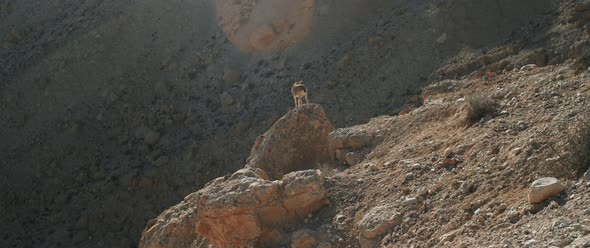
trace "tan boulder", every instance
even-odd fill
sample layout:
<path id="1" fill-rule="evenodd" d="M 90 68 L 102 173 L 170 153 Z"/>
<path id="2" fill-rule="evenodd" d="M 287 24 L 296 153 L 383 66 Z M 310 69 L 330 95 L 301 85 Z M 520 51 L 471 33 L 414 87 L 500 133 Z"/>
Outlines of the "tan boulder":
<path id="1" fill-rule="evenodd" d="M 363 218 L 358 224 L 359 236 L 359 241 L 362 247 L 370 247 L 370 244 L 376 243 L 377 238 L 384 234 L 389 230 L 395 226 L 401 224 L 402 218 L 401 214 L 395 211 L 395 209 L 390 206 L 386 205 L 383 205 L 373 208 L 366 213 Z"/>
<path id="2" fill-rule="evenodd" d="M 328 143 L 329 141 L 330 154 L 333 159 L 353 165 L 358 163 L 364 159 L 364 152 L 358 151 L 366 147 L 373 146 L 383 141 L 383 137 L 379 135 L 376 130 L 365 129 L 359 126 L 354 126 L 356 127 L 342 128 L 338 129 L 329 134 Z"/>
<path id="3" fill-rule="evenodd" d="M 264 179 L 265 173 L 255 168 L 241 169 L 230 176 L 218 178 L 209 183 L 201 190 L 186 197 L 183 202 L 167 210 L 156 219 L 149 223 L 142 236 L 139 248 L 152 248 L 175 247 L 179 248 L 200 247 L 191 245 L 196 243 L 205 244 L 204 238 L 215 247 L 272 247 L 282 243 L 287 243 L 282 234 L 298 223 L 302 222 L 306 216 L 318 210 L 328 203 L 324 186 L 324 178 L 319 170 L 300 171 L 287 174 L 280 180 L 270 181 Z M 298 242 L 304 245 L 309 242 L 307 238 L 301 237 Z"/>
<path id="4" fill-rule="evenodd" d="M 533 182 L 530 188 L 529 199 L 530 203 L 539 203 L 550 197 L 554 196 L 565 190 L 566 188 L 558 179 L 549 177 L 541 178 Z"/>
<path id="5" fill-rule="evenodd" d="M 266 172 L 271 179 L 279 179 L 285 174 L 293 171 L 304 170 L 314 168 L 319 164 L 325 163 L 331 161 L 328 146 L 328 134 L 333 131 L 333 126 L 327 118 L 323 108 L 317 104 L 304 104 L 304 105 L 290 111 L 284 116 L 275 122 L 267 132 L 257 138 L 256 142 L 247 161 L 247 168 L 259 168 Z"/>
<path id="6" fill-rule="evenodd" d="M 309 214 L 319 209 L 327 203 L 325 190 L 323 186 L 324 178 L 319 170 L 308 170 L 295 172 L 285 175 L 281 181 L 270 181 L 255 177 L 250 177 L 244 173 L 236 177 L 232 176 L 229 180 L 206 188 L 200 191 L 198 203 L 197 231 L 207 238 L 211 242 L 221 247 L 243 247 L 257 244 L 261 240 L 273 240 L 264 236 L 268 233 L 272 234 L 275 229 L 289 226 L 300 221 Z"/>
<path id="7" fill-rule="evenodd" d="M 325 199 L 326 193 L 323 187 L 324 181 L 323 175 L 317 170 L 310 170 L 306 171 L 301 171 L 288 174 L 283 177 L 284 189 L 284 193 L 287 197 L 284 202 L 283 205 L 288 211 L 295 214 L 300 218 L 304 218 L 309 213 L 319 208 L 327 203 Z"/>

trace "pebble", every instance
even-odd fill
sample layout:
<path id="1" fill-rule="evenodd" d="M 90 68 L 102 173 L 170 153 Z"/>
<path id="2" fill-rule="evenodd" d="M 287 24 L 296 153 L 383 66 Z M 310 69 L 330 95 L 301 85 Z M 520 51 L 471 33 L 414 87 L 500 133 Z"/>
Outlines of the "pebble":
<path id="1" fill-rule="evenodd" d="M 528 240 L 523 244 L 528 247 L 528 246 L 532 246 L 538 243 L 538 241 L 534 239 L 529 239 L 531 240 Z"/>
<path id="2" fill-rule="evenodd" d="M 523 131 L 527 129 L 528 128 L 528 124 L 522 121 L 518 121 L 516 125 L 516 131 Z"/>
<path id="3" fill-rule="evenodd" d="M 441 242 L 444 242 L 442 243 L 449 241 L 449 242 L 453 240 L 458 232 L 459 232 L 459 230 L 455 230 L 450 232 L 449 232 L 445 234 L 440 237 Z"/>
<path id="4" fill-rule="evenodd" d="M 471 181 L 467 181 L 463 182 L 460 186 L 459 189 L 461 192 L 461 193 L 466 194 L 470 192 L 472 188 L 473 185 Z"/>
<path id="5" fill-rule="evenodd" d="M 460 162 L 455 158 L 446 158 L 442 160 L 442 165 L 445 166 L 454 166 L 458 164 Z"/>
<path id="6" fill-rule="evenodd" d="M 450 158 L 453 152 L 454 151 L 450 148 L 446 148 L 448 149 L 445 149 L 444 154 L 444 158 Z"/>
<path id="7" fill-rule="evenodd" d="M 428 194 L 429 192 L 427 188 L 423 187 L 419 189 L 417 194 L 419 195 L 417 196 L 424 196 Z"/>
<path id="8" fill-rule="evenodd" d="M 339 214 L 335 216 L 335 220 L 338 222 L 341 222 L 345 220 L 346 218 L 346 216 L 341 214 Z"/>
<path id="9" fill-rule="evenodd" d="M 417 203 L 418 202 L 416 198 L 408 198 L 400 203 L 402 204 L 400 205 L 405 206 L 412 205 Z"/>
<path id="10" fill-rule="evenodd" d="M 507 219 L 512 222 L 514 222 L 518 221 L 518 220 L 520 216 L 519 212 L 518 212 L 514 210 L 510 210 L 506 215 Z"/>

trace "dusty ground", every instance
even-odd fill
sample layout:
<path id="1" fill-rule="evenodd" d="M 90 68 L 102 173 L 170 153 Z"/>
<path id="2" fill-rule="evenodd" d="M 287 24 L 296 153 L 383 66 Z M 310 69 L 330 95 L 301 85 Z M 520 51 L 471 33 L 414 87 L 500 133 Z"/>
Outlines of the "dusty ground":
<path id="1" fill-rule="evenodd" d="M 322 1 L 315 4 L 311 33 L 300 43 L 286 50 L 265 54 L 242 54 L 226 37 L 217 23 L 214 1 L 98 1 L 94 0 L 49 2 L 8 0 L 0 2 L 0 141 L 1 206 L 5 213 L 0 219 L 4 225 L 0 245 L 10 247 L 135 247 L 146 221 L 211 180 L 241 167 L 256 136 L 263 132 L 292 105 L 287 88 L 295 80 L 303 79 L 310 88 L 312 101 L 323 105 L 334 124 L 340 127 L 366 122 L 370 117 L 399 113 L 402 108 L 420 105 L 415 99 L 421 86 L 447 78 L 466 76 L 477 69 L 488 78 L 457 81 L 457 88 L 464 89 L 429 98 L 421 108 L 400 117 L 384 117 L 372 121 L 385 126 L 390 125 L 389 140 L 374 150 L 369 159 L 379 167 L 376 173 L 356 166 L 333 178 L 335 204 L 373 202 L 376 196 L 400 201 L 402 194 L 396 189 L 411 188 L 428 177 L 441 174 L 440 187 L 450 189 L 473 174 L 481 177 L 478 167 L 491 177 L 502 170 L 483 167 L 495 156 L 495 161 L 518 164 L 539 132 L 539 123 L 528 120 L 520 102 L 530 98 L 530 106 L 546 111 L 569 107 L 575 110 L 578 103 L 549 94 L 536 97 L 525 95 L 510 79 L 556 74 L 562 65 L 564 77 L 584 81 L 583 74 L 571 75 L 582 63 L 559 64 L 587 53 L 587 25 L 572 13 L 573 1 L 496 1 L 476 2 L 464 0 L 442 1 Z M 461 123 L 464 103 L 456 101 L 471 92 L 498 91 L 503 110 L 509 113 L 469 128 Z M 448 224 L 437 229 L 406 232 L 402 235 L 391 235 L 389 242 L 406 242 L 411 237 L 432 237 L 456 229 L 463 220 L 456 216 L 436 213 L 440 222 Z M 508 56 L 513 69 L 529 63 L 554 64 L 550 67 L 536 68 L 519 75 L 492 57 L 482 66 L 478 60 L 483 54 L 503 54 L 490 49 L 509 42 L 517 50 L 500 56 L 500 60 Z M 454 173 L 437 167 L 432 155 L 463 144 L 464 161 Z M 378 171 L 390 173 L 392 179 L 414 170 L 414 179 L 405 182 L 395 181 L 390 192 L 374 192 L 360 189 L 388 180 Z M 497 155 L 478 154 L 494 147 L 465 137 L 493 138 L 502 142 Z M 508 176 L 527 179 L 511 181 L 522 188 L 535 176 L 532 171 L 516 170 Z M 445 201 L 433 201 L 430 205 L 423 203 L 414 210 L 416 215 L 431 213 Z M 463 199 L 484 199 L 485 192 L 476 182 L 477 189 Z M 414 133 L 406 147 L 398 147 L 405 138 L 392 129 Z M 349 184 L 358 190 L 358 196 L 336 190 Z M 508 132 L 519 120 L 529 125 L 525 130 Z M 571 86 L 554 89 L 569 95 L 567 87 L 585 87 L 569 81 Z M 547 125 L 558 125 L 551 119 L 533 119 Z M 430 199 L 442 199 L 446 195 L 434 192 Z M 540 93 L 550 86 L 540 79 Z M 508 156 L 517 146 L 523 149 L 513 157 Z M 337 180 L 351 176 L 364 181 Z M 353 204 L 355 213 L 367 206 Z M 509 209 L 523 207 L 512 201 Z M 542 139 L 538 142 L 541 146 L 552 139 Z M 521 82 L 530 91 L 531 83 Z M 418 167 L 399 166 L 419 163 Z M 410 231 L 408 223 L 400 227 Z M 446 180 L 458 181 L 450 186 Z"/>
<path id="2" fill-rule="evenodd" d="M 590 72 L 575 75 L 570 65 L 556 65 L 522 71 L 518 69 L 487 79 L 470 79 L 453 81 L 453 92 L 432 95 L 423 106 L 403 115 L 392 117 L 379 117 L 360 127 L 369 130 L 378 130 L 387 140 L 374 148 L 365 161 L 336 174 L 331 179 L 336 212 L 332 217 L 341 213 L 347 217 L 344 227 L 340 226 L 342 241 L 335 247 L 349 247 L 344 244 L 355 243 L 356 233 L 350 231 L 368 209 L 387 203 L 394 203 L 396 211 L 403 213 L 404 222 L 382 240 L 382 245 L 422 246 L 479 247 L 522 247 L 526 241 L 531 241 L 532 247 L 551 246 L 563 247 L 588 234 L 588 220 L 584 195 L 588 193 L 587 181 L 568 174 L 567 164 L 557 164 L 556 156 L 567 156 L 566 136 L 576 126 L 588 103 L 590 86 Z M 554 209 L 548 206 L 538 213 L 527 199 L 529 183 L 543 176 L 561 176 L 569 188 L 562 197 L 554 200 L 560 205 Z M 479 93 L 491 96 L 499 103 L 498 115 L 483 120 L 471 126 L 466 123 L 467 103 L 464 99 Z M 455 166 L 442 164 L 447 149 L 463 161 Z M 457 230 L 455 237 L 447 243 L 438 241 L 441 236 Z M 408 206 L 399 205 L 408 198 L 418 198 L 418 203 Z M 465 182 L 471 186 L 463 193 L 460 189 Z M 561 147 L 557 153 L 549 147 Z"/>

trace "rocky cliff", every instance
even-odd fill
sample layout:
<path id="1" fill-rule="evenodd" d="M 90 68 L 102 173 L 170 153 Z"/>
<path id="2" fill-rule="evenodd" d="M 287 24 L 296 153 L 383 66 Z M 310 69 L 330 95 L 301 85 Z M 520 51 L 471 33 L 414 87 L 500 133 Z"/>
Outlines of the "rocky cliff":
<path id="1" fill-rule="evenodd" d="M 332 162 L 328 150 L 328 134 L 333 130 L 321 106 L 314 104 L 306 104 L 289 112 L 275 123 L 266 133 L 258 138 L 246 167 L 229 176 L 217 178 L 208 184 L 201 190 L 188 196 L 179 204 L 167 210 L 156 219 L 150 221 L 142 236 L 140 247 L 150 248 L 165 247 L 195 247 L 203 238 L 216 247 L 274 247 L 297 242 L 292 239 L 293 231 L 302 226 L 316 211 L 329 204 L 324 187 L 324 177 L 320 170 L 306 170 Z"/>
<path id="2" fill-rule="evenodd" d="M 590 49 L 587 45 L 589 17 L 583 14 L 590 10 L 590 2 L 564 4 L 546 38 L 549 45 L 539 48 L 516 48 L 518 43 L 505 43 L 475 57 L 464 56 L 438 69 L 431 75 L 433 83 L 424 88 L 415 105 L 408 105 L 396 115 L 385 115 L 373 118 L 366 123 L 332 130 L 328 121 L 316 121 L 325 115 L 311 114 L 323 110 L 317 104 L 290 111 L 254 142 L 247 168 L 213 181 L 149 223 L 140 243 L 144 247 L 204 247 L 426 247 L 583 247 L 590 244 L 590 223 L 586 207 L 590 202 L 589 172 L 590 116 L 587 110 L 590 97 Z M 314 137 L 315 151 L 328 160 L 315 164 L 320 170 L 310 170 L 309 159 L 298 158 L 310 137 Z M 556 33 L 570 33 L 583 37 L 566 48 L 554 42 Z M 572 49 L 566 54 L 558 55 L 561 49 Z"/>
<path id="3" fill-rule="evenodd" d="M 355 126 L 377 116 L 404 114 L 435 98 L 432 93 L 445 94 L 455 92 L 466 79 L 492 79 L 531 64 L 539 66 L 571 65 L 578 74 L 588 68 L 588 9 L 585 1 L 526 0 L 522 1 L 498 0 L 489 1 L 435 0 L 245 1 L 66 0 L 60 1 L 0 0 L 0 155 L 0 206 L 3 210 L 0 247 L 136 247 L 146 222 L 214 179 L 235 172 L 245 164 L 258 136 L 268 130 L 293 105 L 288 90 L 293 81 L 302 80 L 308 85 L 312 102 L 321 104 L 334 127 Z M 373 125 L 338 130 L 328 137 L 329 155 L 355 168 L 372 157 L 376 148 L 386 153 L 387 132 Z M 327 154 L 316 149 L 318 157 L 307 160 L 314 162 L 269 173 L 269 181 L 281 180 L 292 170 L 313 168 Z M 317 240 L 331 228 L 311 227 L 295 234 L 302 241 Z M 353 189 L 362 184 L 353 177 L 350 182 L 334 181 L 328 172 L 324 184 L 326 191 L 336 186 Z M 560 104 L 553 91 L 540 95 L 549 107 Z M 343 241 L 334 245 L 356 244 L 358 235 L 338 234 Z M 259 155 L 272 154 L 267 149 L 275 140 L 261 138 Z M 448 165 L 460 164 L 463 158 L 451 154 L 445 158 Z M 339 219 L 347 230 L 357 230 L 347 226 L 354 210 Z M 517 91 L 503 85 L 499 94 Z M 322 210 L 311 219 L 330 216 Z M 468 86 L 483 92 L 478 81 Z M 411 128 L 389 127 L 412 134 Z M 496 129 L 501 130 L 514 124 L 504 122 Z M 334 193 L 330 202 L 336 204 L 339 193 Z M 419 119 L 407 127 L 419 126 Z M 350 206 L 353 200 L 340 200 Z M 327 133 L 328 125 L 320 124 Z"/>

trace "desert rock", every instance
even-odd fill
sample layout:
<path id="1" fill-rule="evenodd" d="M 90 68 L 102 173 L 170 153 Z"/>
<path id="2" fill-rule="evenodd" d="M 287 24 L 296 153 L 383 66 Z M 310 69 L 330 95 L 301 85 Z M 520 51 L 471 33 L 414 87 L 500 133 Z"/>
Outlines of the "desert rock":
<path id="1" fill-rule="evenodd" d="M 294 171 L 314 168 L 318 164 L 325 163 L 331 161 L 328 146 L 328 134 L 333 131 L 333 126 L 327 118 L 323 108 L 319 105 L 315 104 L 306 104 L 290 111 L 284 116 L 275 122 L 273 126 L 265 133 L 257 138 L 247 161 L 247 167 L 259 168 L 265 171 L 271 179 L 276 179 L 280 178 L 285 174 Z"/>
<path id="2" fill-rule="evenodd" d="M 401 214 L 397 213 L 395 209 L 387 205 L 384 205 L 373 208 L 366 213 L 363 218 L 358 224 L 359 231 L 361 236 L 368 239 L 374 239 L 382 235 L 391 228 L 401 223 L 402 219 Z"/>
<path id="3" fill-rule="evenodd" d="M 323 187 L 323 177 L 319 171 L 313 170 L 293 172 L 284 176 L 282 180 L 271 181 L 265 180 L 259 176 L 259 172 L 243 169 L 228 177 L 219 178 L 208 184 L 205 188 L 186 197 L 184 201 L 168 210 L 151 222 L 145 230 L 139 246 L 143 248 L 164 247 L 190 247 L 191 244 L 204 238 L 209 242 L 220 247 L 244 247 L 264 245 L 272 245 L 272 242 L 281 242 L 274 237 L 290 226 L 303 220 L 307 215 L 316 211 L 327 204 L 326 193 Z M 312 242 L 311 237 L 303 235 L 293 235 L 298 238 L 296 243 L 304 247 Z"/>
<path id="4" fill-rule="evenodd" d="M 537 180 L 532 183 L 530 190 L 529 197 L 529 201 L 532 203 L 537 203 L 541 202 L 550 197 L 556 195 L 567 188 L 556 178 L 547 177 L 543 178 Z"/>

